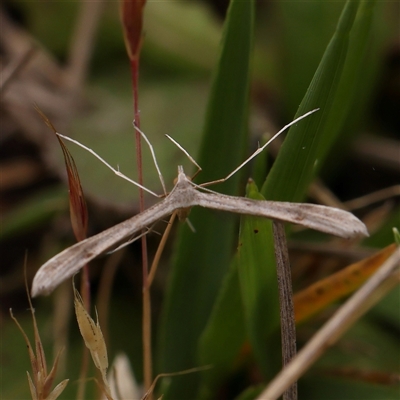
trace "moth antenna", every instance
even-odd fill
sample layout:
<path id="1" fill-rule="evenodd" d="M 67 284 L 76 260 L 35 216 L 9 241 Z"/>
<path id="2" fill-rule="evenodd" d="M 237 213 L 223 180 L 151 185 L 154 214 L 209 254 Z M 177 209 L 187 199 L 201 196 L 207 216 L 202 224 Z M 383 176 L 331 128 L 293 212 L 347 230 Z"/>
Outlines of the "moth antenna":
<path id="1" fill-rule="evenodd" d="M 280 130 L 261 147 L 260 147 L 249 157 L 234 170 L 228 175 L 224 178 L 201 184 L 202 187 L 207 186 L 218 183 L 221 183 L 227 180 L 240 170 L 246 164 L 260 153 L 274 140 L 282 133 L 288 128 L 313 113 L 319 110 L 319 107 L 306 113 L 292 121 L 286 125 Z"/>
<path id="2" fill-rule="evenodd" d="M 167 193 L 166 187 L 164 181 L 164 180 L 159 167 L 157 161 L 153 147 L 147 137 L 144 133 L 136 124 L 135 119 L 133 122 L 134 129 L 141 134 L 141 135 L 148 145 L 153 159 L 154 164 L 156 168 L 165 196 Z"/>
<path id="3" fill-rule="evenodd" d="M 160 198 L 161 196 L 128 177 L 119 171 L 119 167 L 116 169 L 113 167 L 108 163 L 100 156 L 93 150 L 76 140 L 64 135 L 57 132 L 56 133 L 57 135 L 62 138 L 77 145 L 93 155 L 106 166 L 116 175 L 124 179 L 138 187 L 155 196 L 156 197 Z"/>
<path id="4" fill-rule="evenodd" d="M 188 158 L 198 169 L 195 173 L 191 179 L 194 179 L 202 169 L 200 166 L 188 152 L 188 151 L 183 148 L 177 141 L 167 134 L 164 135 L 179 148 Z"/>

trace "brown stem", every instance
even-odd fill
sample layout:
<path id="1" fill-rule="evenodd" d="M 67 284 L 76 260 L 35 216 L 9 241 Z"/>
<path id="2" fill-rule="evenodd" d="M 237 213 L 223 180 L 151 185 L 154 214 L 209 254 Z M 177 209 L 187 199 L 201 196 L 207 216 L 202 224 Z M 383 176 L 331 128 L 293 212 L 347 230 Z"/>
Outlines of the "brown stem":
<path id="1" fill-rule="evenodd" d="M 83 344 L 82 360 L 81 365 L 80 373 L 79 374 L 78 387 L 76 399 L 79 400 L 84 400 L 85 398 L 85 392 L 87 379 L 86 379 L 89 363 L 89 351 L 85 344 Z"/>
<path id="2" fill-rule="evenodd" d="M 100 324 L 106 346 L 109 344 L 109 315 L 111 300 L 112 289 L 116 273 L 122 259 L 126 252 L 126 248 L 112 254 L 108 259 L 104 266 L 101 276 L 97 293 L 96 304 L 99 322 Z"/>
<path id="3" fill-rule="evenodd" d="M 280 308 L 282 346 L 283 368 L 295 356 L 297 351 L 296 346 L 296 332 L 294 311 L 291 274 L 287 245 L 284 227 L 284 223 L 277 221 L 273 221 L 273 227 L 275 254 L 277 266 L 277 272 Z M 295 381 L 283 394 L 283 400 L 297 400 L 297 384 Z"/>
<path id="4" fill-rule="evenodd" d="M 150 388 L 152 381 L 152 360 L 151 337 L 151 310 L 150 287 L 148 284 L 148 267 L 147 244 L 146 235 L 143 235 L 141 240 L 142 248 L 142 264 L 143 286 L 143 309 L 142 332 L 143 336 L 144 376 L 145 391 Z M 132 79 L 134 103 L 134 110 L 135 122 L 140 130 L 140 113 L 138 103 L 138 88 L 139 66 L 139 57 L 135 57 L 130 60 Z M 136 158 L 138 173 L 138 180 L 139 184 L 143 185 L 142 154 L 141 147 L 141 134 L 135 129 Z M 144 212 L 144 199 L 143 190 L 139 188 L 139 197 L 140 211 Z"/>
<path id="5" fill-rule="evenodd" d="M 171 216 L 167 226 L 164 232 L 161 240 L 159 244 L 155 255 L 152 263 L 148 277 L 148 286 L 150 287 L 154 279 L 155 274 L 163 251 L 165 247 L 166 242 L 172 228 L 174 220 L 175 220 L 177 213 L 178 212 L 174 212 Z"/>

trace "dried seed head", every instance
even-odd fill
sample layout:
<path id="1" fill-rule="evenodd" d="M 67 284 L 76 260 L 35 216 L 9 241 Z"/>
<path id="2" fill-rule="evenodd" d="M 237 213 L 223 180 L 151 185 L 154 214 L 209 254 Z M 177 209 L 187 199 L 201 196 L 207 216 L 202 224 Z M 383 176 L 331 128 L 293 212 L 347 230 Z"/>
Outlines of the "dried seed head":
<path id="1" fill-rule="evenodd" d="M 108 386 L 106 379 L 106 374 L 108 366 L 108 359 L 106 346 L 102 332 L 97 318 L 97 323 L 95 323 L 86 310 L 83 304 L 83 301 L 79 293 L 75 288 L 74 283 L 73 283 L 75 311 L 79 329 L 84 340 L 86 346 L 90 351 L 94 364 L 100 371 L 102 375 L 104 383 Z"/>
<path id="2" fill-rule="evenodd" d="M 47 368 L 44 350 L 41 340 L 33 307 L 29 293 L 28 285 L 26 279 L 26 268 L 25 270 L 25 284 L 32 318 L 34 334 L 35 352 L 28 337 L 10 309 L 10 313 L 11 317 L 17 325 L 23 336 L 27 346 L 32 370 L 32 378 L 28 371 L 27 374 L 28 382 L 32 399 L 35 400 L 56 400 L 64 389 L 68 382 L 68 380 L 62 381 L 51 393 L 51 388 L 56 374 L 60 353 L 59 351 L 49 374 Z M 26 258 L 25 260 L 25 269 L 26 267 Z"/>

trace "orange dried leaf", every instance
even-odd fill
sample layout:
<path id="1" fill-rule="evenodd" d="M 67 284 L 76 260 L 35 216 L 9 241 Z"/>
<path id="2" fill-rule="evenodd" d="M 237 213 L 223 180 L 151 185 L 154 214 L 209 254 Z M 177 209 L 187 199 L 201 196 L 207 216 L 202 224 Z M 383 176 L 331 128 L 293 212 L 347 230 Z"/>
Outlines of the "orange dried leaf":
<path id="1" fill-rule="evenodd" d="M 294 295 L 295 320 L 298 323 L 359 288 L 393 253 L 397 246 L 393 243 L 374 255 L 351 265 L 332 275 L 317 282 Z"/>
<path id="2" fill-rule="evenodd" d="M 121 17 L 123 29 L 124 39 L 128 55 L 130 60 L 138 60 L 139 58 L 140 51 L 142 39 L 143 11 L 146 0 L 121 0 Z"/>

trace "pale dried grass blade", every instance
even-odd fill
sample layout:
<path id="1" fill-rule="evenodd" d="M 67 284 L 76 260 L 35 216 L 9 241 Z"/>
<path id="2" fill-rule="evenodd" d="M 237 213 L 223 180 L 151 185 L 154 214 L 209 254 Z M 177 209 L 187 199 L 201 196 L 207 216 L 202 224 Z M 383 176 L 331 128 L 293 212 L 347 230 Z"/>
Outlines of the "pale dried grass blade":
<path id="1" fill-rule="evenodd" d="M 327 348 L 333 345 L 346 330 L 384 295 L 396 285 L 400 283 L 399 269 L 400 267 L 400 247 L 369 280 L 352 296 L 314 336 L 299 352 L 295 358 L 273 379 L 262 393 L 256 399 L 261 400 L 268 399 L 273 400 L 279 398 L 285 389 L 293 382 L 300 378 L 303 373 L 312 365 Z M 393 275 L 397 270 L 397 274 Z"/>

